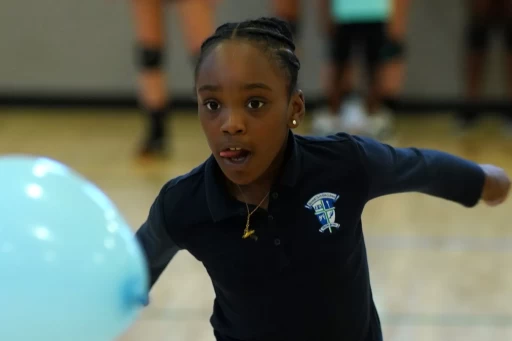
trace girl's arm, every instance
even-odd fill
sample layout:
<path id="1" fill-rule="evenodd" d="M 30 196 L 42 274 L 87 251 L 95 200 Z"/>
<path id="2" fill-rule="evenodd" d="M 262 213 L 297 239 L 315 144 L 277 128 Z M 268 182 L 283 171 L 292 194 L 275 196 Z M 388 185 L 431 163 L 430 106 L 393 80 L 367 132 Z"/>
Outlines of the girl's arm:
<path id="1" fill-rule="evenodd" d="M 413 148 L 395 148 L 369 138 L 353 137 L 360 152 L 361 159 L 367 174 L 369 183 L 368 200 L 389 194 L 408 192 L 419 192 L 456 202 L 468 207 L 476 205 L 482 197 L 486 176 L 483 168 L 475 163 L 447 153 L 433 150 Z"/>
<path id="2" fill-rule="evenodd" d="M 146 257 L 150 274 L 150 288 L 154 285 L 157 280 L 168 264 L 180 249 L 171 239 L 167 231 L 168 225 L 165 223 L 163 201 L 164 197 L 161 193 L 151 207 L 149 215 L 147 219 L 136 233 L 136 237 L 143 249 Z"/>

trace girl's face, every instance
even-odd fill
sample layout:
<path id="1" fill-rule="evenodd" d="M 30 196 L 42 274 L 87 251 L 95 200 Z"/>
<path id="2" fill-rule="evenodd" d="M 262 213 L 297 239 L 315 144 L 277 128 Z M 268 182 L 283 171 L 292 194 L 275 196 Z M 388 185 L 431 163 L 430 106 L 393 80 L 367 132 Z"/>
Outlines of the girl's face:
<path id="1" fill-rule="evenodd" d="M 296 127 L 291 123 L 294 119 L 298 125 L 304 113 L 304 101 L 302 93 L 298 91 L 289 96 L 288 81 L 284 70 L 279 68 L 277 61 L 272 60 L 271 52 L 264 53 L 257 44 L 242 40 L 228 40 L 217 45 L 204 59 L 197 73 L 196 88 L 198 99 L 200 121 L 210 148 L 220 167 L 229 180 L 240 185 L 247 185 L 265 176 L 279 161 L 277 157 L 282 150 L 288 135 L 289 128 Z"/>

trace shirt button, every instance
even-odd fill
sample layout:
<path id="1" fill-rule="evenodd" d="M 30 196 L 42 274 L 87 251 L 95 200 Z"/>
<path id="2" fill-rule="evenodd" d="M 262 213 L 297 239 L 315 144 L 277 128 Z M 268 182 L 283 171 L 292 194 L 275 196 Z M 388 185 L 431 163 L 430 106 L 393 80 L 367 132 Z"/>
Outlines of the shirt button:
<path id="1" fill-rule="evenodd" d="M 274 239 L 274 242 L 275 246 L 279 246 L 281 243 L 280 239 L 279 238 L 275 238 L 277 239 Z"/>
<path id="2" fill-rule="evenodd" d="M 276 192 L 272 193 L 272 197 L 273 199 L 277 199 L 279 195 L 277 194 L 279 193 Z"/>

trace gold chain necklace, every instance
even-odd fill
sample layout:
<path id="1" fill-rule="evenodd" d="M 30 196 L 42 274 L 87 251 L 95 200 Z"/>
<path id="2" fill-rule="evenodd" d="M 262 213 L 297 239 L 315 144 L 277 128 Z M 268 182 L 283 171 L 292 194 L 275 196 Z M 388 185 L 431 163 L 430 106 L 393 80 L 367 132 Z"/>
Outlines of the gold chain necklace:
<path id="1" fill-rule="evenodd" d="M 242 238 L 245 239 L 249 237 L 255 238 L 257 241 L 257 237 L 255 234 L 254 236 L 255 230 L 250 230 L 250 218 L 253 213 L 259 208 L 269 195 L 270 191 L 269 191 L 257 206 L 251 213 L 249 210 L 249 206 L 248 208 L 247 200 L 243 192 L 240 187 L 240 186 L 237 185 L 241 193 L 244 197 L 247 210 L 248 213 L 247 218 L 246 224 Z"/>

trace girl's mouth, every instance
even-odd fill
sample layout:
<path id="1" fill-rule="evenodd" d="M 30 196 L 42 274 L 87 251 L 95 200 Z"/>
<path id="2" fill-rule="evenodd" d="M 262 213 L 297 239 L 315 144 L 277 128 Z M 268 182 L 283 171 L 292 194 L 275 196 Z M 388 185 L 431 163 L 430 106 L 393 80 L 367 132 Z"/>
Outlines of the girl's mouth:
<path id="1" fill-rule="evenodd" d="M 220 152 L 220 156 L 225 159 L 231 163 L 236 164 L 242 164 L 247 161 L 250 156 L 251 156 L 251 152 L 247 150 L 240 147 L 230 147 Z"/>

